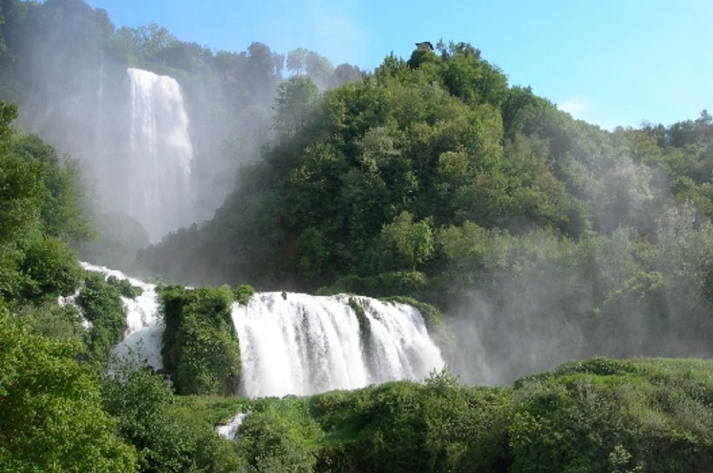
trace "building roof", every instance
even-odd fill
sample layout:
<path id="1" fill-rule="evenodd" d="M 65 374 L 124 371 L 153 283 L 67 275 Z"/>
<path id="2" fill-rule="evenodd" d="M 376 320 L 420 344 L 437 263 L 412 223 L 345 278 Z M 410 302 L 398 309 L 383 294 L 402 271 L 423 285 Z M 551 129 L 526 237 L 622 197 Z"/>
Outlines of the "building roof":
<path id="1" fill-rule="evenodd" d="M 416 47 L 419 49 L 428 49 L 432 51 L 434 50 L 434 48 L 431 42 L 425 41 L 427 42 L 421 42 L 415 43 Z"/>

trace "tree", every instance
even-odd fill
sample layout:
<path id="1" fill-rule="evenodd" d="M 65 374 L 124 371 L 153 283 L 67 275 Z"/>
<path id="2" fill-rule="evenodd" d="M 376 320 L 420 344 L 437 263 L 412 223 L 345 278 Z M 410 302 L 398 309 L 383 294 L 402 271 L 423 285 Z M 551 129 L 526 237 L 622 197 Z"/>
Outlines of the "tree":
<path id="1" fill-rule="evenodd" d="M 57 340 L 30 333 L 23 327 L 13 322 L 7 313 L 0 313 L 0 464 L 3 470 L 21 473 L 41 472 L 56 473 L 64 472 L 129 473 L 135 471 L 136 456 L 133 448 L 120 441 L 115 434 L 115 421 L 102 410 L 97 380 L 91 366 L 78 364 L 75 358 L 81 349 L 77 343 Z"/>
<path id="2" fill-rule="evenodd" d="M 177 42 L 177 39 L 165 28 L 160 26 L 153 21 L 147 26 L 143 26 L 136 28 L 123 27 L 118 30 L 116 34 L 116 39 L 129 58 L 135 57 L 141 62 L 148 62 L 155 58 Z"/>
<path id="3" fill-rule="evenodd" d="M 77 260 L 77 254 L 60 240 L 51 236 L 37 237 L 26 251 L 21 267 L 22 271 L 28 276 L 24 290 L 25 296 L 31 299 L 52 298 L 71 295 L 81 283 L 83 272 Z"/>
<path id="4" fill-rule="evenodd" d="M 278 131 L 287 136 L 292 136 L 309 123 L 314 118 L 319 98 L 319 90 L 311 79 L 306 76 L 295 76 L 279 85 L 277 92 L 276 105 L 276 116 L 275 120 Z"/>
<path id="5" fill-rule="evenodd" d="M 306 58 L 309 51 L 304 48 L 298 48 L 294 50 L 289 52 L 287 56 L 286 65 L 288 71 L 292 73 L 297 75 L 302 74 L 306 71 Z"/>
<path id="6" fill-rule="evenodd" d="M 146 367 L 135 368 L 128 364 L 119 368 L 120 376 L 107 376 L 103 383 L 103 397 L 105 410 L 118 418 L 118 433 L 129 443 L 135 445 L 138 456 L 138 471 L 142 473 L 176 473 L 181 472 L 204 473 L 226 473 L 236 471 L 237 456 L 233 452 L 233 446 L 228 442 L 218 437 L 211 425 L 188 422 L 178 415 L 174 407 L 176 400 L 169 383 L 161 376 L 153 374 L 151 370 Z"/>
<path id="7" fill-rule="evenodd" d="M 417 266 L 425 262 L 432 254 L 434 250 L 434 238 L 430 220 L 423 220 L 415 223 L 412 213 L 404 211 L 396 217 L 392 223 L 384 226 L 381 232 L 381 240 L 385 253 L 376 256 L 392 263 L 394 267 L 389 269 L 400 269 L 415 270 Z"/>

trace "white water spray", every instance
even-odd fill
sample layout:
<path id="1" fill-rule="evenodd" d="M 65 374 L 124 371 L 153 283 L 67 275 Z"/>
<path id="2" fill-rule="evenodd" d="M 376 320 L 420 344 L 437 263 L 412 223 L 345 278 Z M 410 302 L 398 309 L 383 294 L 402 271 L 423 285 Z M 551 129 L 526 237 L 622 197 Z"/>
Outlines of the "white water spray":
<path id="1" fill-rule="evenodd" d="M 247 305 L 233 304 L 232 315 L 240 346 L 242 369 L 241 374 L 242 394 L 251 397 L 294 395 L 308 395 L 336 389 L 352 389 L 395 380 L 422 380 L 434 369 L 441 369 L 444 364 L 440 351 L 428 335 L 423 318 L 417 309 L 406 304 L 390 303 L 356 295 L 353 300 L 365 310 L 361 321 L 351 306 L 347 295 L 324 297 L 303 294 L 271 292 L 254 294 Z M 159 317 L 159 304 L 155 285 L 146 283 L 105 267 L 82 263 L 84 269 L 127 280 L 144 291 L 137 299 L 122 298 L 127 318 L 124 338 L 112 351 L 120 358 L 131 359 L 131 352 L 155 369 L 162 368 L 161 348 L 164 326 Z M 243 418 L 236 418 L 228 425 L 236 430 Z"/>
<path id="2" fill-rule="evenodd" d="M 233 318 L 240 344 L 242 367 L 242 389 L 248 397 L 281 396 L 288 394 L 305 395 L 337 389 L 356 389 L 370 384 L 403 379 L 423 379 L 434 369 L 440 369 L 444 364 L 439 350 L 429 337 L 421 314 L 409 305 L 387 303 L 364 297 L 355 297 L 356 302 L 365 309 L 365 322 L 361 328 L 356 312 L 349 306 L 349 296 L 316 297 L 302 294 L 282 294 L 275 292 L 255 294 L 247 306 L 235 304 L 233 308 Z"/>
<path id="3" fill-rule="evenodd" d="M 185 109 L 182 91 L 175 79 L 139 69 L 129 68 L 130 96 L 129 155 L 126 200 L 126 212 L 144 225 L 152 241 L 156 241 L 169 232 L 191 223 L 193 194 L 190 188 L 190 178 L 193 150 L 188 130 L 188 117 Z"/>
<path id="4" fill-rule="evenodd" d="M 121 296 L 126 315 L 126 328 L 123 339 L 112 351 L 119 359 L 132 359 L 131 354 L 147 361 L 148 365 L 155 369 L 159 369 L 163 367 L 161 355 L 162 341 L 164 327 L 158 318 L 159 306 L 155 285 L 131 278 L 118 271 L 101 266 L 97 266 L 82 262 L 82 267 L 87 270 L 102 273 L 106 278 L 113 276 L 121 280 L 128 280 L 132 285 L 142 289 L 142 294 L 133 299 Z"/>
<path id="5" fill-rule="evenodd" d="M 233 417 L 229 420 L 227 424 L 218 426 L 216 429 L 216 433 L 220 436 L 228 440 L 236 440 L 237 435 L 239 427 L 241 426 L 244 420 L 249 414 L 247 413 L 238 413 Z"/>

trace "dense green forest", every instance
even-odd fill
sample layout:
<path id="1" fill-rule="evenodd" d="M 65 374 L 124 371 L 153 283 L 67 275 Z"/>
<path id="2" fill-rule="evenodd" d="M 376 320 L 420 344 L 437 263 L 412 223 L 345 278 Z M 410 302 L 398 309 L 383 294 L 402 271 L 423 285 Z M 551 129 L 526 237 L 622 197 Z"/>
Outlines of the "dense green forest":
<path id="1" fill-rule="evenodd" d="M 713 120 L 706 111 L 690 122 L 607 131 L 574 119 L 528 88 L 508 85 L 506 75 L 467 43 L 439 44 L 436 52 L 415 51 L 408 61 L 389 55 L 373 73 L 365 74 L 350 65 L 333 66 L 318 54 L 299 48 L 283 56 L 256 42 L 243 53 L 218 52 L 180 41 L 160 26 L 116 30 L 105 13 L 76 0 L 48 0 L 42 3 L 1 0 L 0 9 L 0 151 L 0 472 L 47 472 L 707 472 L 713 468 L 713 365 L 701 359 L 662 359 L 657 356 L 710 358 L 713 333 Z M 199 289 L 158 285 L 165 327 L 162 373 L 134 364 L 109 364 L 109 352 L 123 336 L 126 322 L 122 298 L 136 298 L 141 291 L 127 283 L 81 269 L 78 252 L 127 265 L 127 255 L 148 242 L 126 217 L 107 218 L 94 205 L 81 160 L 61 154 L 73 149 L 70 117 L 83 118 L 61 96 L 94 85 L 92 75 L 43 73 L 48 57 L 63 70 L 138 66 L 179 77 L 190 98 L 197 123 L 216 126 L 210 142 L 200 143 L 196 168 L 208 184 L 221 175 L 227 197 L 212 219 L 177 232 L 141 252 L 131 267 L 174 283 L 232 285 Z M 246 303 L 253 293 L 247 283 L 259 289 L 291 289 L 326 294 L 348 292 L 412 302 L 441 333 L 439 339 L 456 376 L 446 367 L 428 378 L 313 396 L 249 400 L 235 395 L 241 368 L 239 347 L 228 315 L 232 302 Z M 214 428 L 239 412 L 249 413 L 235 442 L 218 437 Z M 499 386 L 467 387 L 475 381 Z"/>
<path id="2" fill-rule="evenodd" d="M 275 139 L 264 149 L 260 160 L 238 170 L 235 188 L 210 221 L 178 231 L 140 254 L 147 274 L 161 274 L 169 281 L 193 284 L 248 283 L 266 291 L 285 288 L 325 294 L 349 292 L 380 297 L 403 295 L 434 304 L 446 313 L 459 339 L 460 358 L 451 362 L 468 381 L 509 382 L 521 375 L 548 368 L 571 358 L 604 354 L 614 356 L 708 356 L 713 332 L 710 284 L 713 243 L 711 177 L 713 162 L 713 121 L 705 110 L 698 119 L 666 126 L 647 124 L 638 129 L 605 130 L 574 119 L 526 87 L 508 86 L 506 76 L 469 44 L 450 43 L 433 52 L 416 50 L 408 61 L 390 56 L 366 79 L 321 93 L 308 77 L 296 74 L 277 87 Z"/>

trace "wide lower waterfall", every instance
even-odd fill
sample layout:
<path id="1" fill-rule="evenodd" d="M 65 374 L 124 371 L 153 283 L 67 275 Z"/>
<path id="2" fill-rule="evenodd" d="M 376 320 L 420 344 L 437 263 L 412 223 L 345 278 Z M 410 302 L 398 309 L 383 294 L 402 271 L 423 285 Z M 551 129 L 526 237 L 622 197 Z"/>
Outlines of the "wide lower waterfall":
<path id="1" fill-rule="evenodd" d="M 232 316 L 239 341 L 241 356 L 241 392 L 248 397 L 283 396 L 288 394 L 307 395 L 337 389 L 353 389 L 394 380 L 423 379 L 434 369 L 440 369 L 444 364 L 440 351 L 429 336 L 422 316 L 414 307 L 405 304 L 389 303 L 366 297 L 341 295 L 325 297 L 294 293 L 254 293 L 247 306 L 233 303 Z M 81 263 L 85 269 L 128 280 L 133 285 L 141 288 L 144 292 L 135 299 L 122 298 L 127 318 L 127 327 L 123 339 L 112 352 L 121 358 L 145 359 L 154 369 L 162 368 L 161 350 L 164 326 L 159 316 L 159 303 L 155 285 L 143 282 L 104 267 Z M 350 299 L 364 310 L 359 315 L 350 304 Z"/>
<path id="2" fill-rule="evenodd" d="M 127 207 L 126 212 L 144 225 L 152 241 L 156 241 L 169 232 L 191 223 L 193 201 L 190 186 L 191 161 L 194 155 L 188 129 L 189 123 L 180 86 L 175 79 L 139 69 L 128 68 L 130 95 L 129 154 L 127 187 L 125 195 Z"/>
<path id="3" fill-rule="evenodd" d="M 370 384 L 403 379 L 424 379 L 433 368 L 440 369 L 444 363 L 438 348 L 429 337 L 421 314 L 414 308 L 404 304 L 386 303 L 366 297 L 353 297 L 354 301 L 365 310 L 361 324 L 358 315 L 349 304 L 349 296 L 318 297 L 301 294 L 272 292 L 254 295 L 247 306 L 235 304 L 233 308 L 233 318 L 240 344 L 242 367 L 242 389 L 248 397 L 279 396 L 288 394 L 305 395 L 336 389 L 355 389 Z"/>

